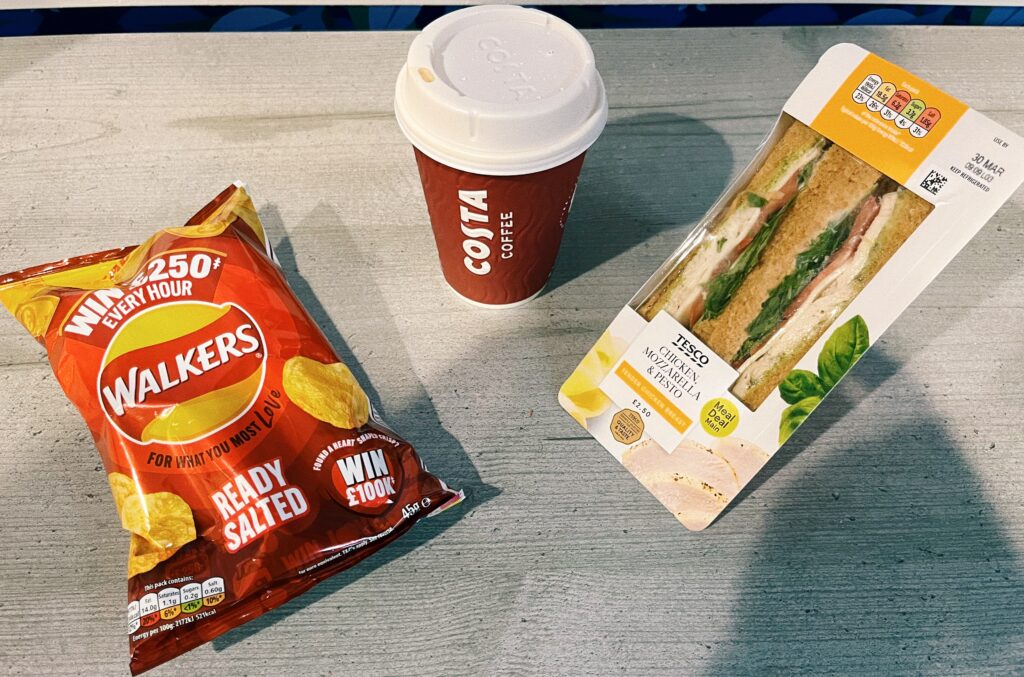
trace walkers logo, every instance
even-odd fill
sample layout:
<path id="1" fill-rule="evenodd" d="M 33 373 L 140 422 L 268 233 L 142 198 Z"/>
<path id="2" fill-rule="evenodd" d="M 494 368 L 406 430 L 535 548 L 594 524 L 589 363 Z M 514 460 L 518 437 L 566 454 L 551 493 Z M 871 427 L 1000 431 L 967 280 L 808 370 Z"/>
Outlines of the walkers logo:
<path id="1" fill-rule="evenodd" d="M 266 352 L 262 333 L 250 314 L 235 304 L 216 305 L 202 301 L 168 303 L 143 311 L 127 321 L 110 342 L 103 360 L 97 383 L 99 398 L 107 418 L 121 434 L 141 444 L 157 443 L 172 444 L 192 442 L 207 436 L 233 423 L 251 407 L 262 387 L 265 372 Z"/>

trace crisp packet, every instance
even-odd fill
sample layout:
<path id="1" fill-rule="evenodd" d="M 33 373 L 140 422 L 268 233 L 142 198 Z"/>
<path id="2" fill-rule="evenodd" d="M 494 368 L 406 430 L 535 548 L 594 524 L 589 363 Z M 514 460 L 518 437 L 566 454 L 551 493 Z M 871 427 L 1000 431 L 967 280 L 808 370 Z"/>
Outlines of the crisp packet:
<path id="1" fill-rule="evenodd" d="M 142 245 L 87 255 L 0 277 L 0 300 L 46 349 L 57 380 L 84 417 L 102 457 L 118 513 L 129 538 L 127 628 L 131 672 L 135 675 L 181 654 L 286 602 L 325 578 L 351 566 L 398 538 L 419 520 L 456 504 L 463 498 L 427 471 L 411 446 L 378 419 L 365 393 L 287 284 L 246 190 L 238 183 L 227 188 L 183 227 L 161 229 Z"/>
<path id="2" fill-rule="evenodd" d="M 843 43 L 830 49 L 797 88 L 755 158 L 694 230 L 621 311 L 559 391 L 560 404 L 688 528 L 699 531 L 709 525 L 813 411 L 870 346 L 1024 181 L 1024 140 L 939 89 L 858 46 Z"/>

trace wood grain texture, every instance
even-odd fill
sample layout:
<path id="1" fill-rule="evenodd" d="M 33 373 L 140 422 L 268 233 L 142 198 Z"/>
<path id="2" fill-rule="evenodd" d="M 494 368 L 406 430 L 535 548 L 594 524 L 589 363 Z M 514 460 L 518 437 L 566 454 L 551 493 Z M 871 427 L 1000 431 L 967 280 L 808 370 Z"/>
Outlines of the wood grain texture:
<path id="1" fill-rule="evenodd" d="M 441 281 L 412 153 L 392 119 L 392 87 L 412 34 L 144 35 L 1 40 L 0 54 L 0 271 L 141 240 L 155 227 L 178 224 L 236 177 L 247 181 L 291 281 L 333 341 L 351 358 L 390 422 L 418 445 L 432 470 L 470 494 L 466 504 L 422 525 L 401 542 L 309 594 L 152 674 L 664 674 L 1019 674 L 1024 668 L 1024 436 L 1024 369 L 1024 196 L 1017 194 L 889 331 L 720 521 L 701 535 L 687 532 L 557 406 L 556 388 L 626 300 L 677 244 L 751 155 L 791 90 L 828 45 L 855 41 L 930 79 L 1013 129 L 1024 130 L 1024 34 L 1012 29 L 799 29 L 589 32 L 612 101 L 609 127 L 589 154 L 550 292 L 520 310 L 486 313 L 456 301 Z M 122 621 L 125 545 L 90 436 L 54 381 L 41 350 L 6 313 L 0 326 L 0 672 L 11 674 L 125 674 L 126 645 Z"/>

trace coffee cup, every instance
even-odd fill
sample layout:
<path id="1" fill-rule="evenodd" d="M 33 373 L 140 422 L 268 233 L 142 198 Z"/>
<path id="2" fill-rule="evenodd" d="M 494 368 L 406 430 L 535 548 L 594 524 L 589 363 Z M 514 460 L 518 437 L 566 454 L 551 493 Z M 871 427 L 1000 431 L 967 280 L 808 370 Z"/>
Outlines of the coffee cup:
<path id="1" fill-rule="evenodd" d="M 586 151 L 599 137 L 608 116 L 605 88 L 595 66 L 592 50 L 583 36 L 567 23 L 542 11 L 514 6 L 479 6 L 453 12 L 428 25 L 414 40 L 396 85 L 395 110 L 399 125 L 413 147 L 443 274 L 448 285 L 467 302 L 490 307 L 513 307 L 540 295 L 553 269 Z"/>

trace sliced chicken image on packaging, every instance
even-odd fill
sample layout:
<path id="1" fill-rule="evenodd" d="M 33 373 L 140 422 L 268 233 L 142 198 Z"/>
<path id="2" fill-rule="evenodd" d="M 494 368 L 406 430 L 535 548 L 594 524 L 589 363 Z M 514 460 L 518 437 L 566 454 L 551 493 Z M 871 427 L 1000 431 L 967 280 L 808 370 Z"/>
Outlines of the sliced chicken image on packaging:
<path id="1" fill-rule="evenodd" d="M 769 455 L 752 443 L 737 439 L 720 440 L 710 449 L 692 440 L 685 440 L 670 454 L 652 440 L 643 441 L 627 450 L 622 459 L 623 465 L 688 529 L 697 531 L 706 528 L 768 459 Z"/>

